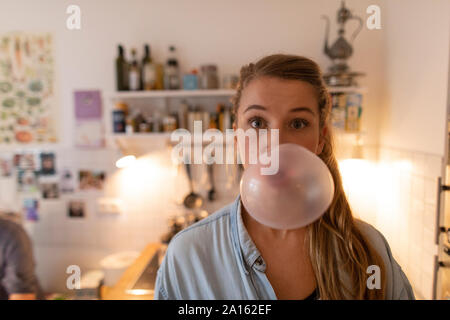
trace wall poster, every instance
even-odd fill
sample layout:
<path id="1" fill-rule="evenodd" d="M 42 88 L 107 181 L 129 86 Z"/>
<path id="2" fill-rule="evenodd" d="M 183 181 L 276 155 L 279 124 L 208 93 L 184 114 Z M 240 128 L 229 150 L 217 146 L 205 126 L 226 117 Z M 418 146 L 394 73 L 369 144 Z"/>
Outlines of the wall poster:
<path id="1" fill-rule="evenodd" d="M 46 33 L 13 32 L 0 35 L 0 145 L 10 143 L 19 143 L 23 144 L 40 142 L 47 143 L 57 141 L 53 120 L 54 78 L 53 44 L 51 35 Z"/>

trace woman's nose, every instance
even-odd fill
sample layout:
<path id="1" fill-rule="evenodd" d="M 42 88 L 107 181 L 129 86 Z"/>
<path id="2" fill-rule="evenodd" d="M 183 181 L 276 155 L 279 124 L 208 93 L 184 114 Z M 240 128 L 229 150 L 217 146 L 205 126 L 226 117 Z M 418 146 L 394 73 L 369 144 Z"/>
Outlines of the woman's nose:
<path id="1" fill-rule="evenodd" d="M 295 139 L 293 139 L 292 135 L 290 135 L 285 131 L 287 130 L 279 129 L 278 130 L 279 140 L 279 144 L 292 143 L 296 143 Z"/>

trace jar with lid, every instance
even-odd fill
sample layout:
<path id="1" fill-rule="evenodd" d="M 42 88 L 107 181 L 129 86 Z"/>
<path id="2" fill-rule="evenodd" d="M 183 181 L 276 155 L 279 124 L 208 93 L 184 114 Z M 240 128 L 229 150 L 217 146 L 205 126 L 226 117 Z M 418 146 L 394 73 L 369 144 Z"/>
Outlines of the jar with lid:
<path id="1" fill-rule="evenodd" d="M 166 132 L 170 132 L 175 130 L 176 128 L 176 118 L 172 116 L 165 116 L 163 119 L 163 131 Z"/>
<path id="2" fill-rule="evenodd" d="M 118 104 L 117 102 L 113 111 L 113 131 L 116 133 L 122 133 L 126 132 L 126 118 L 128 114 L 128 105 L 122 102 L 118 102 Z"/>
<path id="3" fill-rule="evenodd" d="M 217 66 L 215 65 L 204 65 L 200 68 L 201 72 L 200 79 L 200 84 L 202 89 L 217 89 L 219 88 L 219 84 L 217 72 Z"/>
<path id="4" fill-rule="evenodd" d="M 239 81 L 239 76 L 238 76 L 234 74 L 225 74 L 223 78 L 223 88 L 226 89 L 236 89 Z"/>
<path id="5" fill-rule="evenodd" d="M 144 124 L 145 124 L 145 120 L 142 114 L 141 115 L 140 111 L 134 119 L 135 123 L 134 131 L 137 132 L 144 132 L 145 128 L 141 125 Z"/>

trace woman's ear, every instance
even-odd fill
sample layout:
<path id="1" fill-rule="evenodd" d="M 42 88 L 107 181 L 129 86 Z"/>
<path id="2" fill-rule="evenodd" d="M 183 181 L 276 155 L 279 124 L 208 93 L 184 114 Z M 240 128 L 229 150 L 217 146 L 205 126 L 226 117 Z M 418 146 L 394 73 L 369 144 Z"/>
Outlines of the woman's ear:
<path id="1" fill-rule="evenodd" d="M 325 142 L 325 138 L 328 132 L 328 128 L 327 125 L 323 125 L 325 126 L 320 130 L 319 140 L 319 144 L 318 145 L 316 154 L 319 155 L 322 153 L 324 146 Z"/>

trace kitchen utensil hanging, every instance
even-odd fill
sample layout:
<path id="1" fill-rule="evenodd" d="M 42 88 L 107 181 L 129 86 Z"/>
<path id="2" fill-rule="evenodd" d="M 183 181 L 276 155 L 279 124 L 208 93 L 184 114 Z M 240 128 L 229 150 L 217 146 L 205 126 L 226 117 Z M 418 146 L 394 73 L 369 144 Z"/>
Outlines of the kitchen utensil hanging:
<path id="1" fill-rule="evenodd" d="M 186 208 L 190 209 L 194 209 L 199 208 L 202 206 L 203 202 L 203 198 L 198 194 L 194 192 L 193 184 L 192 169 L 189 159 L 185 159 L 185 166 L 187 175 L 189 182 L 190 192 L 184 199 L 183 203 Z"/>
<path id="2" fill-rule="evenodd" d="M 214 164 L 209 162 L 211 162 L 211 156 L 207 164 L 207 170 L 209 179 L 210 187 L 209 191 L 208 192 L 208 200 L 211 201 L 215 201 L 216 199 L 217 194 L 216 193 L 214 181 L 214 167 L 213 169 Z"/>

